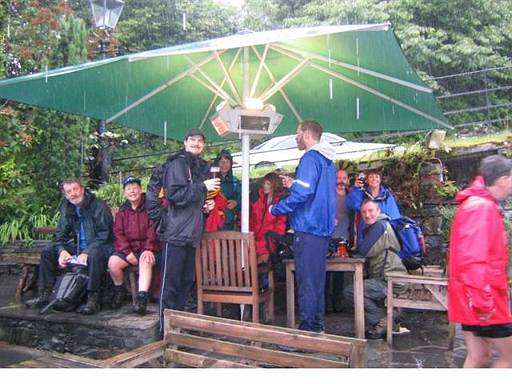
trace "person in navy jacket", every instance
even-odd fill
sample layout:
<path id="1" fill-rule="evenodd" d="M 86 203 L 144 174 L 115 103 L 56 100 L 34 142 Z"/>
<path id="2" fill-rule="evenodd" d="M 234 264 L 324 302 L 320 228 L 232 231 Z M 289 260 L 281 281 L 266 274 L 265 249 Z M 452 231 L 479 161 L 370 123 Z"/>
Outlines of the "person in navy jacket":
<path id="1" fill-rule="evenodd" d="M 294 231 L 294 240 L 293 244 L 298 292 L 299 316 L 299 329 L 309 331 L 320 332 L 324 331 L 325 301 L 326 256 L 328 252 L 329 241 L 334 231 L 336 207 L 336 171 L 333 162 L 335 155 L 334 149 L 328 144 L 320 143 L 322 128 L 318 122 L 310 120 L 305 120 L 298 125 L 296 138 L 298 150 L 307 150 L 302 157 L 296 170 L 295 180 L 288 176 L 281 176 L 284 186 L 289 189 L 289 195 L 278 203 L 270 208 L 272 215 L 288 215 L 290 226 Z"/>

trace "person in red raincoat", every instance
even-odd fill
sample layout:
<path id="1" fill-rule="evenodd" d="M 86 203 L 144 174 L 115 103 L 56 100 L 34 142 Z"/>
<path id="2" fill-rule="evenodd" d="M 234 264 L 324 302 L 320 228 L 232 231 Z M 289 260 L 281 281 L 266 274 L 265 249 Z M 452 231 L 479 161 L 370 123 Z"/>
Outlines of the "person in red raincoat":
<path id="1" fill-rule="evenodd" d="M 512 194 L 512 161 L 499 155 L 494 155 L 481 160 L 479 174 L 470 187 L 458 193 L 455 199 L 459 206 L 456 211 L 451 229 L 449 253 L 448 315 L 450 321 L 461 323 L 468 352 L 463 367 L 483 367 L 488 365 L 492 346 L 499 355 L 493 367 L 512 367 L 512 319 L 510 309 L 510 300 L 508 288 L 508 242 L 501 209 L 499 203 Z"/>
<path id="2" fill-rule="evenodd" d="M 286 223 L 287 219 L 286 215 L 274 216 L 269 212 L 269 206 L 273 205 L 278 203 L 282 195 L 281 182 L 277 174 L 272 172 L 264 176 L 262 186 L 258 189 L 257 194 L 252 196 L 250 207 L 250 216 L 249 227 L 250 231 L 254 233 L 255 239 L 255 244 L 258 263 L 264 263 L 268 261 L 269 255 L 275 251 L 276 246 L 270 239 L 267 241 L 266 234 L 270 231 L 283 235 L 286 230 Z"/>

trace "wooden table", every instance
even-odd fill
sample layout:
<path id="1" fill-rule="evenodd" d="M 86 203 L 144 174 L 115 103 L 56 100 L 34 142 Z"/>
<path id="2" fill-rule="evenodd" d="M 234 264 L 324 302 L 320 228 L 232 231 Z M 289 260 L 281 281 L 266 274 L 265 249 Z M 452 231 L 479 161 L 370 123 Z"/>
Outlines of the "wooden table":
<path id="1" fill-rule="evenodd" d="M 326 272 L 353 272 L 354 296 L 355 334 L 356 338 L 365 339 L 364 310 L 364 293 L 363 282 L 364 258 L 344 258 L 339 257 L 335 258 L 330 258 L 326 260 Z M 286 259 L 284 262 L 286 266 L 286 284 L 287 306 L 287 326 L 291 328 L 295 328 L 295 291 L 294 287 L 295 279 L 293 272 L 295 271 L 295 264 L 293 259 Z"/>

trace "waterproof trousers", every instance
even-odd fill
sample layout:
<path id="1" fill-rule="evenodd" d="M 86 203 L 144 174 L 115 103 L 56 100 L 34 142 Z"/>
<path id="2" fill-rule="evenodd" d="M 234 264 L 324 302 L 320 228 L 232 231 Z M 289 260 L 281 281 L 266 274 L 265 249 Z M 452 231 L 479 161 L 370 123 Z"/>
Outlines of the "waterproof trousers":
<path id="1" fill-rule="evenodd" d="M 326 259 L 330 237 L 324 237 L 302 232 L 296 232 L 294 236 L 294 241 L 293 245 L 295 262 L 295 266 L 298 295 L 299 319 L 299 329 L 304 330 L 318 332 L 324 332 L 325 303 Z"/>
<path id="2" fill-rule="evenodd" d="M 164 322 L 163 324 L 163 315 L 164 309 L 184 310 L 195 279 L 195 253 L 196 249 L 191 245 L 180 246 L 169 243 L 165 243 L 162 255 L 160 277 L 160 298 L 159 302 L 160 324 L 160 333 L 163 337 Z"/>
<path id="3" fill-rule="evenodd" d="M 365 279 L 363 284 L 364 290 L 364 303 L 365 327 L 369 329 L 375 326 L 379 321 L 387 316 L 387 311 L 385 307 L 385 303 L 387 296 L 387 286 L 386 282 L 380 279 L 373 278 L 371 279 Z M 354 288 L 353 283 L 344 287 L 343 295 L 346 303 L 353 308 L 354 305 Z"/>

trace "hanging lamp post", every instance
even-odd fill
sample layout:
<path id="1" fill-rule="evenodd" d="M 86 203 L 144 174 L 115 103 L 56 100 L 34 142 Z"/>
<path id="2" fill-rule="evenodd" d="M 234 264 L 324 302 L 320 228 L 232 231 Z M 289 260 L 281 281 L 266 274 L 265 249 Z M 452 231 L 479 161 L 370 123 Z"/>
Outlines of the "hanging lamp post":
<path id="1" fill-rule="evenodd" d="M 99 30 L 100 46 L 100 57 L 102 60 L 107 58 L 108 45 L 110 44 L 109 35 L 115 28 L 124 7 L 124 1 L 118 0 L 89 0 L 94 22 L 95 28 Z M 93 181 L 97 184 L 101 184 L 108 181 L 111 162 L 111 157 L 106 138 L 107 133 L 105 120 L 98 120 L 96 130 L 98 137 L 98 143 L 99 147 L 95 157 L 94 166 L 92 174 Z"/>

